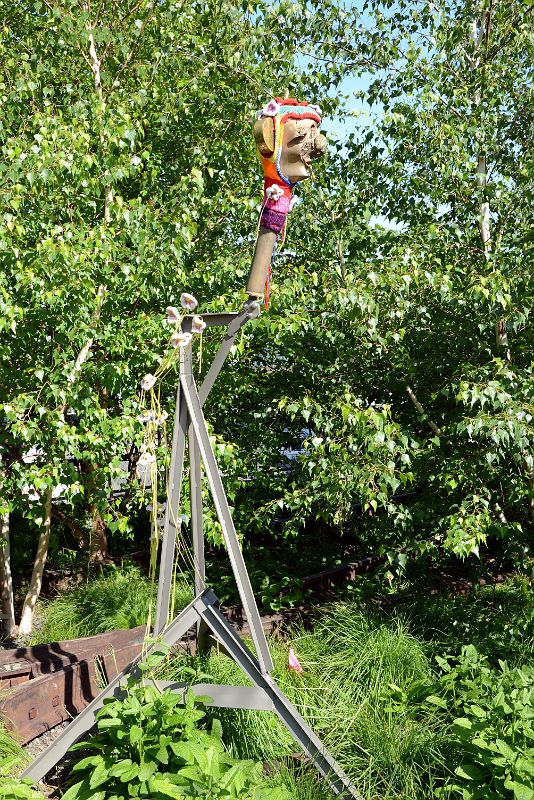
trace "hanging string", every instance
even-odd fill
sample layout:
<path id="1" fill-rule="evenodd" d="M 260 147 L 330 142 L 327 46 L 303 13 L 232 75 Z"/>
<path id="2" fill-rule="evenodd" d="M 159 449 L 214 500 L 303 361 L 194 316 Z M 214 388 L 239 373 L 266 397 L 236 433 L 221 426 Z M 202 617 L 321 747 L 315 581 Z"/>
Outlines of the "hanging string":
<path id="1" fill-rule="evenodd" d="M 182 332 L 181 327 L 186 313 L 196 308 L 197 302 L 191 295 L 183 294 L 181 300 L 184 312 L 170 306 L 167 310 L 167 321 L 174 324 L 174 331 L 170 339 L 171 348 L 164 356 L 154 374 L 148 373 L 141 381 L 140 405 L 141 411 L 137 418 L 144 426 L 144 433 L 138 467 L 144 467 L 141 493 L 144 498 L 148 483 L 150 494 L 150 563 L 149 570 L 150 588 L 145 643 L 151 629 L 156 589 L 157 554 L 161 536 L 162 514 L 166 507 L 159 502 L 159 481 L 162 467 L 158 463 L 157 452 L 163 450 L 164 483 L 168 503 L 170 455 L 166 422 L 169 414 L 161 407 L 161 381 L 175 365 L 181 348 L 192 345 L 193 338 L 192 334 Z M 182 517 L 178 514 L 178 510 L 170 507 L 166 512 L 176 533 L 176 540 L 172 591 L 171 614 L 174 610 L 176 582 L 179 576 L 189 581 L 192 573 L 200 582 L 202 577 L 196 557 L 182 530 Z M 193 331 L 200 335 L 202 345 L 203 321 L 193 319 Z"/>
<path id="2" fill-rule="evenodd" d="M 265 288 L 265 299 L 264 303 L 265 311 L 268 312 L 270 300 L 271 276 L 275 261 L 278 248 L 278 237 L 274 246 L 273 251 L 270 262 L 268 268 L 266 281 Z M 285 232 L 285 225 L 284 230 Z"/>

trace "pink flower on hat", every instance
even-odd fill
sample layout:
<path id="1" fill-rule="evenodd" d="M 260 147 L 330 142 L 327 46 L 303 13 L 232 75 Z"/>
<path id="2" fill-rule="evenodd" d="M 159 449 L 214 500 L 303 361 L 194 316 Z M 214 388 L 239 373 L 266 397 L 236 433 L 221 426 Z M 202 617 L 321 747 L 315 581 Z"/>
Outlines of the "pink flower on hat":
<path id="1" fill-rule="evenodd" d="M 262 110 L 260 116 L 265 117 L 274 117 L 278 114 L 280 109 L 280 105 L 275 101 L 277 100 L 271 99 L 267 104 Z"/>

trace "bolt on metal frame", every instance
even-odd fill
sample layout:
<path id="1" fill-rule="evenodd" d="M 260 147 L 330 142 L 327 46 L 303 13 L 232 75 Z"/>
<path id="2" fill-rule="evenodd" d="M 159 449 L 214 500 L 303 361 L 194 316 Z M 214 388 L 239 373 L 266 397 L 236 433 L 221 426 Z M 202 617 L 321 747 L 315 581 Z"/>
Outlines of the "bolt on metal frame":
<path id="1" fill-rule="evenodd" d="M 212 635 L 229 657 L 233 658 L 254 685 L 249 687 L 198 684 L 194 685 L 157 683 L 182 693 L 189 688 L 197 695 L 209 695 L 213 706 L 274 711 L 336 794 L 343 798 L 360 798 L 353 784 L 296 709 L 283 694 L 270 674 L 273 664 L 257 606 L 204 418 L 202 408 L 229 353 L 236 336 L 245 323 L 260 315 L 259 302 L 247 302 L 239 313 L 201 314 L 208 327 L 227 326 L 226 334 L 201 386 L 197 389 L 192 370 L 192 346 L 180 351 L 180 375 L 177 395 L 161 552 L 154 636 L 159 639 L 145 651 L 145 657 L 157 649 L 160 641 L 170 646 L 176 644 L 192 627 L 196 627 L 198 648 L 208 649 Z M 204 468 L 220 523 L 238 590 L 256 651 L 256 658 L 218 609 L 218 598 L 206 585 L 202 505 L 201 462 Z M 195 566 L 195 599 L 168 624 L 174 558 L 184 464 L 186 440 L 189 454 L 192 541 Z M 72 745 L 94 725 L 97 713 L 107 697 L 124 697 L 126 677 L 140 678 L 140 655 L 124 670 L 109 682 L 107 686 L 32 763 L 23 773 L 24 777 L 39 781 L 54 767 Z M 182 326 L 183 332 L 191 329 L 191 317 L 185 317 Z"/>

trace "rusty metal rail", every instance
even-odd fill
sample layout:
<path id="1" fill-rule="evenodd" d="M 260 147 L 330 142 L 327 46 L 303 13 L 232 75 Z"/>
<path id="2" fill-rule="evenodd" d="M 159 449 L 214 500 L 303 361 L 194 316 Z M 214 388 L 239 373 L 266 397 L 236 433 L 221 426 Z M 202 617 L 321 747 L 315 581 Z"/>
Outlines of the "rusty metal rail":
<path id="1" fill-rule="evenodd" d="M 0 708 L 0 713 L 22 743 L 26 743 L 53 727 L 77 715 L 99 692 L 103 679 L 109 680 L 122 669 L 140 652 L 144 634 L 144 626 L 130 630 L 118 630 L 93 637 L 22 648 L 0 652 Z"/>
<path id="2" fill-rule="evenodd" d="M 98 695 L 103 684 L 109 682 L 140 653 L 146 627 L 141 626 L 130 630 L 117 630 L 91 637 L 0 651 L 0 715 L 24 745 L 59 724 L 77 715 Z M 321 572 L 303 579 L 301 587 L 314 593 L 322 593 L 337 585 L 353 580 L 355 576 L 374 568 L 380 561 L 380 557 L 369 557 L 334 569 Z M 302 609 L 291 612 L 262 616 L 261 621 L 264 631 L 272 633 L 298 616 Z M 225 615 L 246 637 L 248 628 L 243 622 L 242 607 L 236 606 L 225 610 Z M 191 641 L 187 644 L 192 652 L 195 643 Z"/>

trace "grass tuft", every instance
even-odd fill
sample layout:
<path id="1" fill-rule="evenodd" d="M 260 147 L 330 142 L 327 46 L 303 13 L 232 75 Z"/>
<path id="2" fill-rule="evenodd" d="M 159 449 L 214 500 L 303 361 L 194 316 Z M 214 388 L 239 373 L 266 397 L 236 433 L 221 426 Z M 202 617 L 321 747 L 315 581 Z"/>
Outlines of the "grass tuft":
<path id="1" fill-rule="evenodd" d="M 421 709 L 416 717 L 408 710 L 391 710 L 389 684 L 406 690 L 415 681 L 431 682 L 433 676 L 423 645 L 411 635 L 402 621 L 396 620 L 387 625 L 369 617 L 353 604 L 335 604 L 320 618 L 312 631 L 296 628 L 286 644 L 270 641 L 275 667 L 273 678 L 317 733 L 355 783 L 362 797 L 368 800 L 419 800 L 432 797 L 447 771 L 445 760 L 446 741 L 442 726 L 432 710 Z M 306 766 L 295 769 L 293 755 L 300 750 L 291 736 L 273 713 L 214 708 L 211 713 L 223 723 L 223 739 L 236 756 L 266 761 L 287 772 L 288 786 L 298 800 L 330 798 L 328 790 Z M 224 684 L 246 685 L 247 681 L 236 664 L 222 654 L 213 653 L 206 661 L 194 661 L 202 679 Z M 176 661 L 166 678 L 192 680 L 183 661 Z M 288 646 L 293 647 L 304 670 L 301 675 L 287 669 Z"/>
<path id="2" fill-rule="evenodd" d="M 40 602 L 39 609 L 43 621 L 40 629 L 34 632 L 31 643 L 36 644 L 90 636 L 116 629 L 130 629 L 146 623 L 150 606 L 154 601 L 149 579 L 136 566 L 126 566 L 122 568 L 108 567 L 96 578 L 65 591 L 54 600 Z M 189 603 L 192 598 L 192 590 L 184 579 L 176 582 L 175 593 L 175 613 Z"/>
<path id="3" fill-rule="evenodd" d="M 28 758 L 24 750 L 17 740 L 6 729 L 1 720 L 0 721 L 0 762 L 4 759 L 18 759 L 17 764 L 18 768 L 20 765 L 20 770 L 25 766 L 28 761 Z"/>

